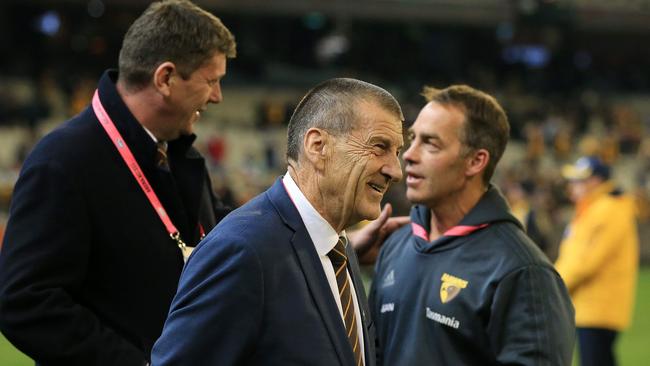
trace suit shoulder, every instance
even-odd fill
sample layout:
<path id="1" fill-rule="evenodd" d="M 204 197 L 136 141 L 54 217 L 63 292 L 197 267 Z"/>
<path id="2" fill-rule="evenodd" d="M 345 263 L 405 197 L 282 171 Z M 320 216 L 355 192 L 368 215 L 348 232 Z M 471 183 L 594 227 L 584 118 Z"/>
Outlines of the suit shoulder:
<path id="1" fill-rule="evenodd" d="M 210 233 L 204 241 L 209 242 L 229 243 L 229 245 L 241 245 L 255 248 L 255 247 L 267 245 L 271 242 L 285 238 L 288 229 L 266 196 L 262 193 L 245 204 L 229 213 Z"/>
<path id="2" fill-rule="evenodd" d="M 98 146 L 98 139 L 102 137 L 98 132 L 101 126 L 92 122 L 95 117 L 91 109 L 88 108 L 80 114 L 67 121 L 43 137 L 36 145 L 26 160 L 27 165 L 43 163 L 51 161 L 56 161 L 62 164 L 84 161 L 83 157 L 91 156 Z"/>

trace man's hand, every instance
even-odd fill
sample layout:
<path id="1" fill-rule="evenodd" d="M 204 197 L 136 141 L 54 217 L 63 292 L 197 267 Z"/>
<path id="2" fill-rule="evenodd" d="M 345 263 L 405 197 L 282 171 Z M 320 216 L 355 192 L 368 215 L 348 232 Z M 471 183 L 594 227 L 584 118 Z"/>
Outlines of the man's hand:
<path id="1" fill-rule="evenodd" d="M 374 264 L 378 256 L 381 247 L 385 239 L 393 232 L 404 225 L 410 222 L 410 218 L 406 216 L 394 217 L 390 217 L 392 213 L 392 205 L 386 204 L 378 218 L 360 229 L 350 233 L 348 236 L 351 244 L 355 250 L 361 264 Z"/>

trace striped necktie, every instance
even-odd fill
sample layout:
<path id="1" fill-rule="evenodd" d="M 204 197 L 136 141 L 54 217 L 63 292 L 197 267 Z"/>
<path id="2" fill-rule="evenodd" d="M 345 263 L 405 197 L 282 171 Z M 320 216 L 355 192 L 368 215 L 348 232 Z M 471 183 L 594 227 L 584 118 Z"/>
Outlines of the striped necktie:
<path id="1" fill-rule="evenodd" d="M 156 144 L 157 149 L 156 154 L 156 163 L 157 167 L 169 173 L 170 169 L 167 153 L 167 148 L 168 146 L 166 141 L 158 141 Z"/>
<path id="2" fill-rule="evenodd" d="M 339 237 L 339 240 L 334 248 L 328 254 L 333 266 L 335 272 L 343 314 L 344 321 L 348 339 L 352 348 L 355 358 L 355 364 L 359 366 L 363 365 L 361 354 L 361 347 L 359 343 L 355 306 L 354 306 L 349 278 L 347 271 L 347 258 L 345 250 L 345 237 Z"/>

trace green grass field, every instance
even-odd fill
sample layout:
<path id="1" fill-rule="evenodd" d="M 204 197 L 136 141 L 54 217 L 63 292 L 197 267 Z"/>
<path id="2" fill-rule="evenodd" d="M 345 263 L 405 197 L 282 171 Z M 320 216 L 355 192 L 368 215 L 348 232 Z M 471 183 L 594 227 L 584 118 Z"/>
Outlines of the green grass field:
<path id="1" fill-rule="evenodd" d="M 650 267 L 646 267 L 641 270 L 638 282 L 637 293 L 637 298 L 632 326 L 620 336 L 617 346 L 617 355 L 621 366 L 641 366 L 650 364 Z"/>
<path id="2" fill-rule="evenodd" d="M 650 268 L 644 268 L 640 273 L 634 319 L 632 327 L 619 337 L 618 348 L 619 365 L 623 366 L 636 366 L 647 365 L 650 361 Z M 21 366 L 34 365 L 32 361 L 14 348 L 4 337 L 0 337 L 0 365 L 5 366 Z"/>

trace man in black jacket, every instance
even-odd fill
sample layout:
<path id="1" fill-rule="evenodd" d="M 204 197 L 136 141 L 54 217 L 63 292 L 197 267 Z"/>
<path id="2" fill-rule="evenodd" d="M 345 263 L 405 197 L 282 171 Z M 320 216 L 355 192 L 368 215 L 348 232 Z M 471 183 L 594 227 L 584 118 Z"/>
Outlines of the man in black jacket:
<path id="1" fill-rule="evenodd" d="M 220 80 L 226 74 L 226 59 L 236 56 L 234 37 L 218 18 L 185 0 L 170 0 L 152 4 L 131 26 L 124 39 L 119 60 L 119 71 L 108 71 L 101 78 L 93 105 L 42 139 L 25 162 L 15 189 L 0 261 L 0 330 L 16 347 L 42 365 L 143 365 L 148 362 L 151 347 L 160 334 L 183 266 L 183 258 L 226 212 L 213 194 L 203 158 L 192 146 L 194 138 L 192 127 L 207 106 L 221 102 Z"/>
<path id="2" fill-rule="evenodd" d="M 411 212 L 411 224 L 392 235 L 383 246 L 376 268 L 370 303 L 376 324 L 379 343 L 378 365 L 570 365 L 575 333 L 573 308 L 563 281 L 539 249 L 525 234 L 520 223 L 512 216 L 502 195 L 489 181 L 507 143 L 509 126 L 505 112 L 493 97 L 466 86 L 452 86 L 443 90 L 425 88 L 424 95 L 428 102 L 409 131 L 410 146 L 403 156 L 406 166 L 407 197 L 414 205 Z"/>

